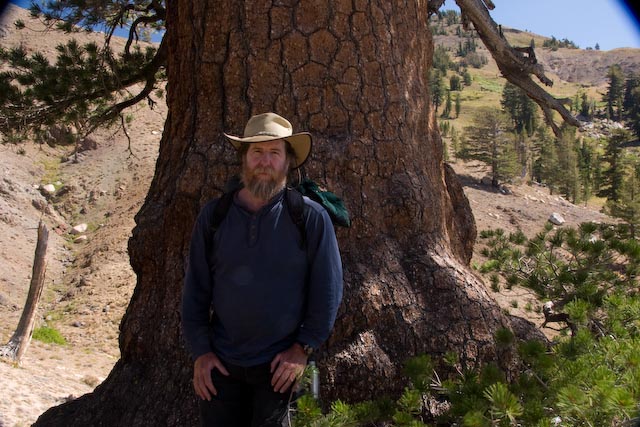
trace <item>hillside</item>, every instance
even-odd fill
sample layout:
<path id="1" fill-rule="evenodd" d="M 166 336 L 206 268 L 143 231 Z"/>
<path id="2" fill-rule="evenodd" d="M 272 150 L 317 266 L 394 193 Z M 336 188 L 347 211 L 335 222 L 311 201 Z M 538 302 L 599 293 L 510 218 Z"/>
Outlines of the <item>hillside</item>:
<path id="1" fill-rule="evenodd" d="M 600 102 L 607 90 L 608 82 L 607 75 L 610 65 L 619 64 L 625 76 L 640 73 L 640 49 L 623 48 L 606 51 L 565 48 L 554 50 L 542 47 L 549 39 L 530 32 L 504 27 L 503 34 L 513 47 L 528 47 L 533 39 L 537 61 L 544 66 L 546 75 L 553 81 L 553 86 L 544 88 L 556 98 L 572 98 L 583 91 L 593 100 Z M 471 119 L 478 108 L 485 106 L 499 106 L 505 80 L 502 78 L 495 62 L 474 31 L 463 32 L 459 23 L 447 24 L 446 18 L 439 21 L 435 15 L 430 21 L 435 31 L 434 44 L 445 48 L 454 62 L 459 62 L 462 58 L 455 56 L 459 46 L 471 37 L 477 45 L 477 53 L 487 59 L 487 64 L 480 68 L 468 67 L 473 80 L 472 84 L 459 92 L 462 103 L 460 118 L 450 121 L 451 125 L 459 130 L 471 124 Z M 455 35 L 462 30 L 462 37 Z M 449 70 L 447 77 L 455 73 Z M 534 76 L 534 82 L 539 83 Z M 448 86 L 448 77 L 445 81 Z"/>
<path id="2" fill-rule="evenodd" d="M 0 396 L 0 426 L 22 426 L 30 424 L 48 407 L 89 392 L 106 377 L 119 356 L 118 343 L 118 327 L 134 288 L 136 280 L 128 261 L 127 243 L 135 224 L 134 217 L 144 200 L 153 172 L 164 120 L 167 110 L 163 101 L 153 111 L 142 105 L 132 112 L 134 119 L 127 127 L 132 142 L 131 151 L 123 131 L 116 129 L 104 130 L 95 135 L 96 148 L 83 151 L 77 158 L 69 155 L 72 148 L 40 146 L 27 141 L 20 145 L 0 144 L 0 270 L 0 345 L 8 341 L 17 324 L 28 288 L 38 220 L 42 219 L 50 230 L 47 277 L 36 326 L 48 325 L 58 330 L 67 341 L 66 345 L 47 344 L 33 340 L 20 368 L 5 360 L 0 361 L 0 374 L 3 392 Z M 524 185 L 512 185 L 508 195 L 480 183 L 487 170 L 482 164 L 457 162 L 452 165 L 460 177 L 472 207 L 478 230 L 500 227 L 510 231 L 518 229 L 534 232 L 541 228 L 553 211 L 562 214 L 570 226 L 586 221 L 605 221 L 609 219 L 592 208 L 576 206 L 548 192 L 547 188 Z M 37 22 L 30 20 L 25 10 L 10 5 L 0 23 L 0 46 L 21 44 L 31 50 L 45 50 L 52 56 L 56 44 L 63 42 L 63 35 L 45 31 Z M 497 102 L 501 82 L 491 61 L 485 68 L 474 71 L 474 85 L 462 91 L 470 104 Z M 524 310 L 525 302 L 537 303 L 529 293 L 518 288 L 508 293 L 493 294 L 504 309 L 541 323 L 536 312 Z M 82 222 L 87 224 L 86 240 L 77 239 L 69 230 Z M 593 83 L 563 81 L 558 70 L 559 87 L 566 90 Z M 27 23 L 27 29 L 16 32 L 10 23 L 23 18 Z M 56 195 L 46 195 L 41 186 L 56 182 Z M 559 60 L 572 61 L 558 50 Z M 590 78 L 597 82 L 599 77 L 594 73 Z M 81 34 L 83 38 L 100 36 Z M 515 309 L 512 301 L 521 301 Z M 480 262 L 477 253 L 473 262 Z"/>

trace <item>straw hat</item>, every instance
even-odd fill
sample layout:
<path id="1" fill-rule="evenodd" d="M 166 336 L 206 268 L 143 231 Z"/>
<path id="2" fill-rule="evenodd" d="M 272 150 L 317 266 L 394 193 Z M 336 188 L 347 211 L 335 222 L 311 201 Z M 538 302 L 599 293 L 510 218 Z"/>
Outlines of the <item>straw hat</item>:
<path id="1" fill-rule="evenodd" d="M 311 150 L 312 140 L 311 135 L 307 132 L 302 132 L 294 134 L 292 126 L 290 122 L 284 118 L 272 112 L 252 116 L 247 123 L 242 137 L 231 135 L 224 133 L 225 136 L 236 149 L 239 149 L 242 143 L 247 143 L 266 142 L 281 139 L 288 141 L 295 152 L 295 163 L 294 168 L 300 167 L 307 159 Z"/>

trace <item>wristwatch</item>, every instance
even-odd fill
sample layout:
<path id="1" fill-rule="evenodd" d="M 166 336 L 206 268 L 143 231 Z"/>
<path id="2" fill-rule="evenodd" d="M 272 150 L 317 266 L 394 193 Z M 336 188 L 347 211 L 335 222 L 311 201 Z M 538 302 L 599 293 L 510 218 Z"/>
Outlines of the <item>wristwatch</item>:
<path id="1" fill-rule="evenodd" d="M 307 344 L 305 344 L 298 342 L 298 343 L 302 348 L 306 356 L 310 356 L 313 353 L 314 349 L 314 348 Z"/>

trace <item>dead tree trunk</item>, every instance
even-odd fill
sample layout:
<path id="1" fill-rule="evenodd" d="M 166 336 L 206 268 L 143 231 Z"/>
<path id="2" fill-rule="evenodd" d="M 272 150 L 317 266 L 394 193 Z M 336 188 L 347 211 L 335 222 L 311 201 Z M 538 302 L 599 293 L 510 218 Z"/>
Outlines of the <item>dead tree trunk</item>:
<path id="1" fill-rule="evenodd" d="M 427 75 L 433 51 L 425 2 L 314 0 L 300 2 L 175 0 L 167 3 L 168 91 L 169 112 L 163 135 L 156 172 L 129 245 L 132 264 L 139 278 L 120 331 L 121 358 L 107 380 L 92 394 L 46 412 L 36 425 L 181 425 L 196 425 L 196 400 L 190 383 L 192 366 L 180 336 L 179 302 L 191 229 L 199 209 L 209 199 L 219 194 L 227 177 L 236 171 L 235 153 L 222 136 L 223 131 L 240 132 L 250 115 L 272 110 L 290 119 L 296 129 L 308 130 L 314 134 L 314 151 L 306 172 L 343 197 L 352 213 L 352 228 L 338 231 L 345 273 L 345 295 L 333 335 L 319 357 L 323 401 L 341 398 L 349 401 L 398 394 L 404 385 L 400 368 L 408 357 L 426 352 L 436 357 L 456 351 L 462 364 L 471 368 L 492 360 L 509 367 L 512 355 L 498 350 L 494 342 L 495 331 L 510 324 L 468 267 L 476 231 L 470 207 L 452 170 L 444 165 L 442 146 L 427 91 Z"/>
<path id="2" fill-rule="evenodd" d="M 40 220 L 38 228 L 38 236 L 35 253 L 31 280 L 27 299 L 20 319 L 16 330 L 7 344 L 0 349 L 0 356 L 8 357 L 19 363 L 22 357 L 25 353 L 30 343 L 34 327 L 37 306 L 43 290 L 46 270 L 46 255 L 48 240 L 48 229 L 44 223 Z"/>

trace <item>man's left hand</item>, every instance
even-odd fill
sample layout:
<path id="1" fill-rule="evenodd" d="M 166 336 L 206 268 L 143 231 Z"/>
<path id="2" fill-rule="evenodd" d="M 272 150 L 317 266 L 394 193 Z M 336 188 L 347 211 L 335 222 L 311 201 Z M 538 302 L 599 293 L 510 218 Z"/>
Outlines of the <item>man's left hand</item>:
<path id="1" fill-rule="evenodd" d="M 274 391 L 282 393 L 290 389 L 302 375 L 306 366 L 308 357 L 301 345 L 296 342 L 288 349 L 276 355 L 271 364 L 271 373 L 273 373 L 271 384 L 274 388 Z"/>

